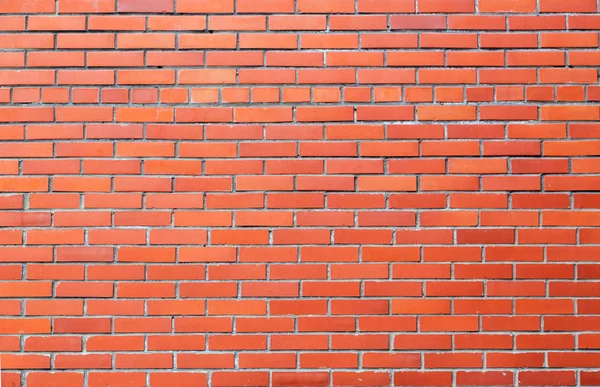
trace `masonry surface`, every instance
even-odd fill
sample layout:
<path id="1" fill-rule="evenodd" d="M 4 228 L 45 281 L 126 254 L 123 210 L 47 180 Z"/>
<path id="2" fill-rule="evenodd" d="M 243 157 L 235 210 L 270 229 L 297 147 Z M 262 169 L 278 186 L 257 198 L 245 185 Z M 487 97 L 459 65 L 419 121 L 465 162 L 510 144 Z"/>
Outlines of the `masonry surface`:
<path id="1" fill-rule="evenodd" d="M 459 386 L 600 386 L 600 89 L 598 85 L 600 15 L 597 0 L 0 0 L 0 354 L 2 387 Z"/>

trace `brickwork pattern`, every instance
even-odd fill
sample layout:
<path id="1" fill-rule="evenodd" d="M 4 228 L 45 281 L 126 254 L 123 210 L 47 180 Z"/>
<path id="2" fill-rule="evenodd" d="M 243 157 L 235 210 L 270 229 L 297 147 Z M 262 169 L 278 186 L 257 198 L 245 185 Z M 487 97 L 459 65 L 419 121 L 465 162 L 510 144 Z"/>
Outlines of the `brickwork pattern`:
<path id="1" fill-rule="evenodd" d="M 600 87 L 598 83 L 600 15 L 597 0 L 0 0 L 0 342 L 2 387 L 441 386 L 600 386 Z"/>

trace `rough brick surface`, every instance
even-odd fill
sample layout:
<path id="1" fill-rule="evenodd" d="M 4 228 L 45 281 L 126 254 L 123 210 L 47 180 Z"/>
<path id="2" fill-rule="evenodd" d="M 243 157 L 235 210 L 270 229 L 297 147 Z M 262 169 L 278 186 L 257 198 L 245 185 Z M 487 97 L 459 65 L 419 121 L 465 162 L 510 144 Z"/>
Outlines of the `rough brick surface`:
<path id="1" fill-rule="evenodd" d="M 600 90 L 598 84 L 600 15 L 597 0 L 0 0 L 0 342 L 2 387 L 463 386 L 599 386 L 600 382 Z"/>

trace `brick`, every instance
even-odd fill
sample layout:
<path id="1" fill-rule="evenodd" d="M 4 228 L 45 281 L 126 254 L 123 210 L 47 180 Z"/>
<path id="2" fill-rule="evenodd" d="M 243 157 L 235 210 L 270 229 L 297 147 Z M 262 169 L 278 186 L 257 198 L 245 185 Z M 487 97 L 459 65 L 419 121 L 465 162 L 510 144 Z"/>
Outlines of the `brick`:
<path id="1" fill-rule="evenodd" d="M 139 31 L 145 30 L 145 18 L 140 16 L 119 15 L 115 16 L 111 15 L 92 15 L 87 19 L 89 20 L 88 27 L 91 30 L 100 30 L 98 31 L 106 30 Z"/>
<path id="2" fill-rule="evenodd" d="M 154 2 L 150 3 L 144 1 L 136 0 L 125 0 L 119 2 L 117 11 L 120 12 L 144 13 L 146 12 L 153 13 L 174 12 L 174 5 L 172 0 L 162 0 L 158 2 Z"/>
<path id="3" fill-rule="evenodd" d="M 449 28 L 457 30 L 505 30 L 506 22 L 506 18 L 504 15 L 494 16 L 464 15 L 466 16 L 458 15 L 449 15 L 448 20 Z"/>
<path id="4" fill-rule="evenodd" d="M 84 65 L 85 55 L 83 52 L 30 52 L 27 58 L 30 67 L 50 67 L 63 66 L 80 67 Z"/>
<path id="5" fill-rule="evenodd" d="M 452 380 L 452 372 L 438 372 L 440 371 L 432 372 L 406 371 L 400 371 L 394 373 L 394 377 L 397 379 L 403 380 L 416 386 L 446 386 L 451 384 Z"/>
<path id="6" fill-rule="evenodd" d="M 237 3 L 237 11 L 241 13 L 293 13 L 294 5 L 293 1 L 287 0 L 282 1 L 268 0 L 263 0 L 257 3 L 256 3 L 251 0 L 239 0 Z"/>
<path id="7" fill-rule="evenodd" d="M 598 38 L 595 34 L 585 33 L 561 33 L 563 32 L 551 33 L 541 33 L 541 46 L 544 48 L 581 47 L 581 48 L 588 47 L 598 47 Z"/>
<path id="8" fill-rule="evenodd" d="M 479 12 L 496 12 L 519 13 L 532 13 L 536 11 L 536 0 L 518 0 L 507 3 L 501 0 L 481 0 L 479 3 Z"/>
<path id="9" fill-rule="evenodd" d="M 556 15 L 557 16 L 552 15 L 534 16 L 517 15 L 508 17 L 509 27 L 510 30 L 547 30 L 564 29 L 566 25 L 566 19 L 564 16 Z"/>
<path id="10" fill-rule="evenodd" d="M 596 12 L 597 6 L 595 2 L 588 0 L 584 0 L 576 4 L 563 4 L 559 1 L 553 0 L 542 0 L 540 3 L 540 12 L 558 13 L 563 12 L 571 12 L 575 13 L 582 12 Z"/>
<path id="11" fill-rule="evenodd" d="M 354 2 L 347 0 L 328 0 L 324 1 L 308 0 L 300 0 L 296 10 L 300 13 L 345 13 L 354 13 Z"/>
<path id="12" fill-rule="evenodd" d="M 391 28 L 397 30 L 441 30 L 446 29 L 447 23 L 447 19 L 445 16 L 423 15 L 394 15 L 391 19 Z"/>
<path id="13" fill-rule="evenodd" d="M 421 46 L 428 48 L 477 48 L 476 35 L 472 34 L 447 34 L 447 35 L 432 33 L 423 33 L 421 37 Z"/>
<path id="14" fill-rule="evenodd" d="M 66 0 L 58 4 L 59 5 L 58 9 L 59 13 L 111 13 L 115 11 L 115 0 L 106 0 L 94 1 L 86 0 L 82 1 L 74 0 Z"/>
<path id="15" fill-rule="evenodd" d="M 52 16 L 48 17 L 44 16 L 30 16 L 29 29 L 31 30 L 42 31 L 65 30 L 73 31 L 80 30 L 85 30 L 85 18 L 80 16 Z"/>
<path id="16" fill-rule="evenodd" d="M 336 15 L 331 18 L 330 26 L 331 30 L 342 30 L 346 31 L 365 30 L 385 30 L 387 27 L 386 17 L 382 15 L 362 15 L 358 16 L 350 15 Z"/>

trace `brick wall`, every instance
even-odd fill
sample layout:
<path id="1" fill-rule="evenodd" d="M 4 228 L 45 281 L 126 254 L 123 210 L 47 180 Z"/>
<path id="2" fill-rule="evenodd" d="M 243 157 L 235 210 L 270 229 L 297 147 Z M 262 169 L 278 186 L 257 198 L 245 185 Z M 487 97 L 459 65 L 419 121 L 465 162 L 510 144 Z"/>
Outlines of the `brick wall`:
<path id="1" fill-rule="evenodd" d="M 402 386 L 599 386 L 600 355 L 600 117 L 598 76 L 600 16 L 597 0 L 0 0 L 0 345 L 3 387 Z"/>

